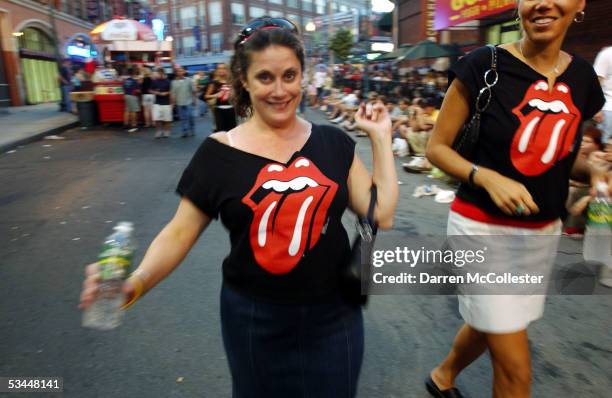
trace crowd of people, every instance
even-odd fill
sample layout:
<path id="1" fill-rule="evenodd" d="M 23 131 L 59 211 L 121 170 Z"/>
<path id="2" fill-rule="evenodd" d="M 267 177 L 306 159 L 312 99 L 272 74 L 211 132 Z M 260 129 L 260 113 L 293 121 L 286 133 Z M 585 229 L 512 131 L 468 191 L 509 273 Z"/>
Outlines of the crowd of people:
<path id="1" fill-rule="evenodd" d="M 89 74 L 78 64 L 74 64 L 68 59 L 64 59 L 59 71 L 58 79 L 62 94 L 59 111 L 76 112 L 69 95 L 74 91 L 80 91 L 86 82 L 121 81 L 123 90 L 125 107 L 124 128 L 131 133 L 136 132 L 140 128 L 155 128 L 155 139 L 170 137 L 173 120 L 179 120 L 181 125 L 181 137 L 195 136 L 195 117 L 212 115 L 214 123 L 213 131 L 229 130 L 237 124 L 236 116 L 230 97 L 231 89 L 228 81 L 229 77 L 227 64 L 217 64 L 213 72 L 198 71 L 189 77 L 187 71 L 179 65 L 174 66 L 169 75 L 163 67 L 153 68 L 140 63 L 118 67 L 109 62 L 98 65 L 93 73 Z"/>

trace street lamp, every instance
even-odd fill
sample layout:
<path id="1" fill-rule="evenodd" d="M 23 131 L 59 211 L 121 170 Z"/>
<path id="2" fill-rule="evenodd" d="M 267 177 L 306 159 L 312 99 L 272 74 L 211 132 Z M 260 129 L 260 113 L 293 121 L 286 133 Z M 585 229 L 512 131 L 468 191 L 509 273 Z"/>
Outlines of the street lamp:
<path id="1" fill-rule="evenodd" d="M 308 32 L 312 32 L 316 31 L 316 26 L 314 22 L 310 21 L 305 26 L 305 30 Z"/>

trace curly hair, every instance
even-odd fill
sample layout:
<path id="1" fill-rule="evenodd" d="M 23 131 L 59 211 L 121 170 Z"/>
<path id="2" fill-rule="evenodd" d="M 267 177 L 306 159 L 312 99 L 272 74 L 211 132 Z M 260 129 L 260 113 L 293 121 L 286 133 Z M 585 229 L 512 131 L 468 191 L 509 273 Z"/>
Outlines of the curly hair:
<path id="1" fill-rule="evenodd" d="M 252 115 L 252 105 L 249 93 L 242 84 L 242 79 L 246 80 L 246 74 L 251 62 L 251 55 L 252 53 L 264 50 L 270 46 L 275 45 L 283 46 L 293 50 L 300 63 L 302 72 L 304 70 L 305 58 L 305 53 L 302 41 L 299 36 L 285 29 L 280 28 L 276 29 L 268 29 L 256 31 L 244 43 L 241 38 L 237 38 L 234 44 L 235 51 L 230 62 L 230 80 L 233 91 L 232 101 L 237 115 L 247 118 Z"/>

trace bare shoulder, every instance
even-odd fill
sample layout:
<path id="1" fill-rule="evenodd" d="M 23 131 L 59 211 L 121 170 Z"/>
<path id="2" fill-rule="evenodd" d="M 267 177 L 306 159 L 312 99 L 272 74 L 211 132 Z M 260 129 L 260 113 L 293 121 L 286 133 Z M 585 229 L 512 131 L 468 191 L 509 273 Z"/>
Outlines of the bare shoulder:
<path id="1" fill-rule="evenodd" d="M 214 132 L 216 133 L 212 133 L 209 137 L 216 140 L 217 141 L 224 144 L 229 145 L 229 140 L 227 136 L 227 132 Z"/>

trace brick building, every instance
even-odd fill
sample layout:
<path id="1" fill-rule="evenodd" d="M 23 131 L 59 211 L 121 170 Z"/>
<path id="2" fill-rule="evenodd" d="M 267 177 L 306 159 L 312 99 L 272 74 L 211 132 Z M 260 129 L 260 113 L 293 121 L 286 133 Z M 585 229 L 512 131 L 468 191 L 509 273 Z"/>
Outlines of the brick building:
<path id="1" fill-rule="evenodd" d="M 155 18 L 161 19 L 166 24 L 166 36 L 172 36 L 177 63 L 192 68 L 219 62 L 227 62 L 232 52 L 232 42 L 245 22 L 260 16 L 285 17 L 299 24 L 302 28 L 307 49 L 312 47 L 321 25 L 312 32 L 308 32 L 303 28 L 308 24 L 328 15 L 352 12 L 356 15 L 365 15 L 367 0 L 339 0 L 333 1 L 319 0 L 149 0 L 148 4 Z"/>
<path id="2" fill-rule="evenodd" d="M 123 15 L 126 9 L 124 0 L 0 0 L 0 106 L 17 106 L 58 100 L 60 96 L 57 80 L 57 57 L 65 56 L 66 45 L 77 36 L 86 38 L 88 33 L 96 24 L 110 19 L 114 15 Z"/>
<path id="3" fill-rule="evenodd" d="M 467 51 L 487 43 L 498 44 L 514 41 L 520 37 L 519 26 L 516 20 L 515 0 L 395 0 L 398 7 L 397 25 L 398 29 L 398 44 L 412 44 L 429 37 L 441 43 L 457 43 Z M 592 62 L 601 47 L 612 45 L 612 5 L 610 0 L 588 0 L 585 9 L 586 14 L 585 21 L 579 24 L 574 23 L 566 36 L 564 50 L 576 54 Z"/>

